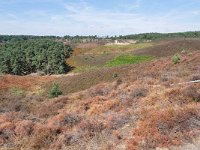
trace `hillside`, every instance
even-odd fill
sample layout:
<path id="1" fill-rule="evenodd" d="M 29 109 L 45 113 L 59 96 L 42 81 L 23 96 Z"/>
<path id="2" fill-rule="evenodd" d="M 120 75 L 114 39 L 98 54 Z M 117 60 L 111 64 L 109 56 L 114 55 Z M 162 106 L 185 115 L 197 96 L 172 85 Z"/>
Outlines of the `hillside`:
<path id="1" fill-rule="evenodd" d="M 127 49 L 122 53 L 138 55 L 150 55 L 156 58 L 148 62 L 144 62 L 137 64 L 130 64 L 114 67 L 106 67 L 104 64 L 115 57 L 116 53 L 112 51 L 114 55 L 96 64 L 101 66 L 69 76 L 65 75 L 53 76 L 22 76 L 4 75 L 0 76 L 0 147 L 7 150 L 24 149 L 92 149 L 102 150 L 111 149 L 146 150 L 160 148 L 168 148 L 176 150 L 189 148 L 198 149 L 198 139 L 200 135 L 200 83 L 186 84 L 181 84 L 189 81 L 200 80 L 200 49 L 199 40 L 195 39 L 189 39 L 183 40 L 176 40 L 162 41 L 153 44 L 153 46 L 140 49 Z M 73 58 L 94 56 L 86 60 L 90 65 L 97 65 L 90 59 L 101 60 L 105 54 L 88 53 L 83 54 L 77 53 Z M 49 99 L 48 94 L 54 82 L 59 84 L 63 95 L 57 98 Z M 172 57 L 175 53 L 179 53 L 181 59 L 179 64 L 172 64 Z M 98 44 L 95 48 L 101 46 L 103 46 Z M 90 51 L 95 47 L 90 47 Z"/>

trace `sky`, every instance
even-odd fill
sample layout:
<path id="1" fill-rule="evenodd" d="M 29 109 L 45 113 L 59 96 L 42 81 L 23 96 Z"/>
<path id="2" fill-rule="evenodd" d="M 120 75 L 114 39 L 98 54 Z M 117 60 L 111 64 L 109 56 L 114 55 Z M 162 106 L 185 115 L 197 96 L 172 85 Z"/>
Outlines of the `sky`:
<path id="1" fill-rule="evenodd" d="M 164 33 L 169 32 L 196 31 L 200 31 L 200 0 L 0 0 L 0 35 L 56 35 L 60 36 L 69 35 L 96 35 L 100 36 L 113 35 L 122 35 L 152 32 L 160 32 Z"/>

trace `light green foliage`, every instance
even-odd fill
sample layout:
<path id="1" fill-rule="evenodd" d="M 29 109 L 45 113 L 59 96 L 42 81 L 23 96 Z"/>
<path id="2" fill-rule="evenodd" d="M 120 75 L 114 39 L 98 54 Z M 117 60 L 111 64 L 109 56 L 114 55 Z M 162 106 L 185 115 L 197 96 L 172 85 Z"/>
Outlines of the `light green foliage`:
<path id="1" fill-rule="evenodd" d="M 58 95 L 62 95 L 62 90 L 61 92 L 60 87 L 58 83 L 54 83 L 50 92 L 49 93 L 49 98 L 54 98 L 60 96 Z"/>
<path id="2" fill-rule="evenodd" d="M 179 54 L 175 54 L 172 58 L 172 60 L 173 64 L 177 64 L 180 63 L 181 59 L 181 58 Z"/>
<path id="3" fill-rule="evenodd" d="M 121 55 L 116 57 L 112 60 L 107 62 L 106 65 L 106 66 L 110 67 L 122 65 L 129 64 L 135 64 L 143 62 L 150 61 L 154 58 L 150 56 L 142 56 L 126 55 Z"/>

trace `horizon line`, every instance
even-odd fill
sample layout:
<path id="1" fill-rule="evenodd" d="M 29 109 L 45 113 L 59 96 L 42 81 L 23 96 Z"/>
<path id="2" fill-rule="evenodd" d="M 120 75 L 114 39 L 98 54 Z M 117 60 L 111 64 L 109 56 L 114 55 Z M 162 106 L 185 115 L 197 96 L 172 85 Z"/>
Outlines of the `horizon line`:
<path id="1" fill-rule="evenodd" d="M 67 34 L 62 36 L 60 35 L 47 35 L 31 34 L 0 34 L 0 36 L 34 36 L 38 37 L 36 36 L 41 37 L 63 37 L 68 36 L 72 37 L 79 36 L 84 36 L 88 37 L 90 36 L 105 37 L 113 37 L 117 36 L 115 37 L 124 36 L 134 35 L 147 34 L 169 34 L 180 33 L 195 32 L 200 32 L 200 30 L 195 30 L 193 31 L 185 31 L 169 32 L 147 32 L 135 33 L 129 34 L 109 35 L 79 35 L 81 34 L 77 35 L 79 34 L 75 35 L 71 35 Z"/>

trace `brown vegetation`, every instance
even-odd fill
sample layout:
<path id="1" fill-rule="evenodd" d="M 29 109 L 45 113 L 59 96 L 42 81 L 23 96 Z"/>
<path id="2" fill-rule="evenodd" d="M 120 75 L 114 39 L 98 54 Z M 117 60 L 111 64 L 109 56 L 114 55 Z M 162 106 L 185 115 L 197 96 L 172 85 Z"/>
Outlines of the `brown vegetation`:
<path id="1" fill-rule="evenodd" d="M 0 90 L 2 90 L 14 87 L 18 87 L 22 88 L 26 90 L 35 90 L 36 87 L 40 85 L 44 85 L 43 84 L 48 82 L 54 79 L 53 77 L 47 76 L 44 77 L 40 76 L 21 76 L 7 75 L 3 75 L 1 76 L 0 77 Z"/>

